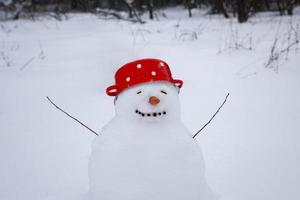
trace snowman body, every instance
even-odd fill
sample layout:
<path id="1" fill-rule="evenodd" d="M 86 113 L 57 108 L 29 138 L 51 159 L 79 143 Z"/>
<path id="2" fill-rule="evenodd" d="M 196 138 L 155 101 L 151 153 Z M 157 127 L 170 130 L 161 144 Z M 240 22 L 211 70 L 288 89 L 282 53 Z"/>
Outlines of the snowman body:
<path id="1" fill-rule="evenodd" d="M 204 173 L 204 162 L 200 148 L 196 141 L 184 126 L 180 119 L 180 110 L 178 92 L 178 88 L 174 85 L 168 82 L 163 81 L 141 84 L 127 89 L 121 93 L 115 103 L 116 115 L 109 124 L 105 126 L 101 134 L 94 141 L 92 147 L 92 153 L 90 158 L 89 167 L 90 190 L 89 194 L 91 200 L 213 200 L 215 198 L 207 184 Z"/>

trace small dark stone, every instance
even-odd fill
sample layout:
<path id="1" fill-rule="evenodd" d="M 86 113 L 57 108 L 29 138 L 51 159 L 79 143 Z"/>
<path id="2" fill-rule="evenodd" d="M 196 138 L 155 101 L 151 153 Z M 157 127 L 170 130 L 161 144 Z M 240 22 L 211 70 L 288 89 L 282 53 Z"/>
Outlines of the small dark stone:
<path id="1" fill-rule="evenodd" d="M 151 117 L 150 116 L 152 115 L 148 113 L 147 116 Z"/>
<path id="2" fill-rule="evenodd" d="M 157 115 L 157 113 L 153 113 L 153 116 L 156 117 Z"/>
<path id="3" fill-rule="evenodd" d="M 159 112 L 158 115 L 161 115 L 161 112 Z"/>
<path id="4" fill-rule="evenodd" d="M 144 114 L 140 114 L 144 117 L 146 115 Z"/>
<path id="5" fill-rule="evenodd" d="M 139 113 L 139 111 L 137 110 L 134 112 Z"/>
<path id="6" fill-rule="evenodd" d="M 163 114 L 165 115 L 166 113 L 164 110 Z"/>

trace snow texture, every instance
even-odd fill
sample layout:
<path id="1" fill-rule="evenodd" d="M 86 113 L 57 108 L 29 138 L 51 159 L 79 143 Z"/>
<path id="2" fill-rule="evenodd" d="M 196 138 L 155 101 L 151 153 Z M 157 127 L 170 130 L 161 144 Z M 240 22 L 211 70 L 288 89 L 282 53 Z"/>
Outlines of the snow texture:
<path id="1" fill-rule="evenodd" d="M 96 138 L 93 145 L 89 168 L 90 188 L 90 199 L 115 200 L 123 199 L 140 200 L 179 200 L 183 199 L 196 200 L 211 200 L 215 199 L 207 185 L 204 173 L 204 160 L 199 146 L 189 133 L 180 120 L 180 109 L 178 93 L 178 88 L 170 83 L 164 82 L 156 82 L 154 83 L 146 83 L 127 89 L 120 94 L 116 102 L 116 115 L 110 123 L 104 128 L 99 137 Z M 149 98 L 153 96 L 160 99 L 160 103 L 156 105 L 150 105 Z M 153 116 L 153 113 L 159 113 L 159 115 Z M 142 112 L 143 116 L 135 111 Z"/>
<path id="2" fill-rule="evenodd" d="M 6 6 L 9 6 L 12 2 L 12 0 L 0 0 L 0 3 L 2 3 Z"/>
<path id="3" fill-rule="evenodd" d="M 230 92 L 228 101 L 214 120 L 197 138 L 202 150 L 206 168 L 205 172 L 208 184 L 221 199 L 232 200 L 299 200 L 300 170 L 300 89 L 300 55 L 294 50 L 289 52 L 288 58 L 280 58 L 278 72 L 263 67 L 268 60 L 275 36 L 279 37 L 277 48 L 285 48 L 291 23 L 296 28 L 299 23 L 299 8 L 295 9 L 295 15 L 291 17 L 281 17 L 276 13 L 264 13 L 251 17 L 249 22 L 240 25 L 233 19 L 224 19 L 223 16 L 205 15 L 203 11 L 197 9 L 193 10 L 193 18 L 188 18 L 186 11 L 181 8 L 168 9 L 164 14 L 157 12 L 158 20 L 150 21 L 143 25 L 109 19 L 100 19 L 95 15 L 69 14 L 69 20 L 61 21 L 44 18 L 33 21 L 25 20 L 1 22 L 0 63 L 0 200 L 87 200 L 88 186 L 88 163 L 91 152 L 90 145 L 95 135 L 56 110 L 46 99 L 47 94 L 60 106 L 98 132 L 114 115 L 113 98 L 105 94 L 106 87 L 113 84 L 113 78 L 116 71 L 120 66 L 132 60 L 147 57 L 164 59 L 171 67 L 174 77 L 182 79 L 185 83 L 180 93 L 182 121 L 193 134 L 207 121 L 222 102 L 226 94 Z"/>

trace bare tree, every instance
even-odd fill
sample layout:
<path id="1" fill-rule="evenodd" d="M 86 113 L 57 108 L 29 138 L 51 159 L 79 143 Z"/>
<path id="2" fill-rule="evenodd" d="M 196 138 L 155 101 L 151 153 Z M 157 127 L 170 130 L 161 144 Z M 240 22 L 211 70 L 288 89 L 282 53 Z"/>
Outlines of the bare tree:
<path id="1" fill-rule="evenodd" d="M 149 13 L 149 17 L 150 19 L 154 19 L 153 14 L 153 0 L 147 0 L 147 6 Z"/>
<path id="2" fill-rule="evenodd" d="M 278 10 L 281 16 L 282 15 L 287 15 L 285 14 L 292 15 L 293 13 L 293 9 L 297 4 L 296 0 L 278 0 L 276 1 L 278 9 Z"/>
<path id="3" fill-rule="evenodd" d="M 223 14 L 225 18 L 229 18 L 229 16 L 224 4 L 226 2 L 223 0 L 214 0 L 213 3 L 212 9 L 212 13 L 219 13 Z"/>
<path id="4" fill-rule="evenodd" d="M 186 4 L 185 2 L 187 9 L 188 7 L 188 11 L 189 17 L 192 17 L 192 9 L 196 7 L 195 2 L 195 0 L 186 0 Z"/>
<path id="5" fill-rule="evenodd" d="M 246 0 L 236 0 L 236 5 L 238 17 L 238 21 L 241 23 L 243 23 L 247 21 L 249 16 L 248 15 L 247 3 Z"/>
<path id="6" fill-rule="evenodd" d="M 73 10 L 84 12 L 94 12 L 100 9 L 101 13 L 110 14 L 121 16 L 123 14 L 117 13 L 120 11 L 128 11 L 129 16 L 126 20 L 143 23 L 140 16 L 147 11 L 150 19 L 154 19 L 156 16 L 154 12 L 156 8 L 160 9 L 176 5 L 184 5 L 188 12 L 189 17 L 192 17 L 192 9 L 206 7 L 211 7 L 211 14 L 222 14 L 225 18 L 229 18 L 232 15 L 237 18 L 240 23 L 246 22 L 252 14 L 262 11 L 279 11 L 280 15 L 292 15 L 295 7 L 300 4 L 300 0 L 0 0 L 0 8 L 7 14 L 8 18 L 17 20 L 22 16 L 34 16 L 35 13 L 41 11 L 49 11 L 52 15 L 55 13 L 54 17 L 61 21 L 61 16 L 68 16 L 65 14 Z M 124 19 L 123 15 L 122 17 L 117 17 Z"/>

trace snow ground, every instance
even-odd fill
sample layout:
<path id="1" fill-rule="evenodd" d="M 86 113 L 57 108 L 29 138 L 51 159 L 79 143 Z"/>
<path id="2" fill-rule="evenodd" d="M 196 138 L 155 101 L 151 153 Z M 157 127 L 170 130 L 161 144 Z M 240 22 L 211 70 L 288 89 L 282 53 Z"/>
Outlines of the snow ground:
<path id="1" fill-rule="evenodd" d="M 73 14 L 68 21 L 56 21 L 52 19 L 42 19 L 35 22 L 25 20 L 1 22 L 0 67 L 0 199 L 9 200 L 31 200 L 84 199 L 88 188 L 87 167 L 90 150 L 90 144 L 94 135 L 59 112 L 47 102 L 46 95 L 50 96 L 56 103 L 97 131 L 111 119 L 114 113 L 113 99 L 105 94 L 105 88 L 113 82 L 114 73 L 119 66 L 134 59 L 145 57 L 156 57 L 166 60 L 171 66 L 174 76 L 185 81 L 181 93 L 182 113 L 183 121 L 192 132 L 196 132 L 210 117 L 223 100 L 227 92 L 230 92 L 229 100 L 216 118 L 197 138 L 201 143 L 206 163 L 207 177 L 211 186 L 222 199 L 239 200 L 265 200 L 300 199 L 299 187 L 300 183 L 300 89 L 300 70 L 299 66 L 300 56 L 293 49 L 286 60 L 284 55 L 280 60 L 278 71 L 264 67 L 269 57 L 274 38 L 278 37 L 278 47 L 283 48 L 287 45 L 288 32 L 291 22 L 299 31 L 300 16 L 288 17 L 280 17 L 270 13 L 256 16 L 247 23 L 240 25 L 234 20 L 226 20 L 219 16 L 204 16 L 202 11 L 195 11 L 193 19 L 189 19 L 186 12 L 178 9 L 171 9 L 166 12 L 167 19 L 158 14 L 159 20 L 140 25 L 121 21 L 100 19 L 91 15 Z"/>

